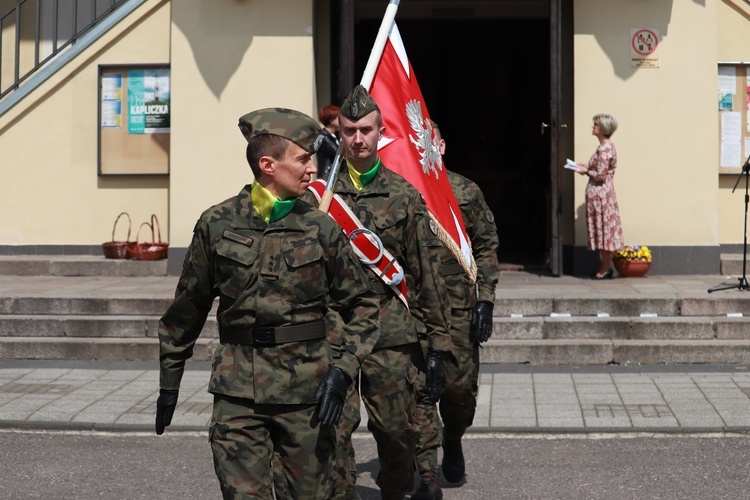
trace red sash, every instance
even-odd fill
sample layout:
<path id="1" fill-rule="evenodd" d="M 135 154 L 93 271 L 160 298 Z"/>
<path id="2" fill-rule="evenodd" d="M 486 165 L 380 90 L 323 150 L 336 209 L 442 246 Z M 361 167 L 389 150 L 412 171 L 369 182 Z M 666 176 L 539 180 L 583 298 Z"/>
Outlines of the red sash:
<path id="1" fill-rule="evenodd" d="M 328 214 L 343 230 L 361 261 L 369 267 L 375 275 L 391 288 L 400 300 L 408 307 L 408 293 L 403 269 L 399 262 L 383 247 L 382 243 L 376 234 L 363 226 L 361 222 L 345 203 L 338 194 L 334 194 Z M 326 186 L 322 179 L 318 179 L 310 184 L 308 188 L 314 195 L 319 203 Z"/>

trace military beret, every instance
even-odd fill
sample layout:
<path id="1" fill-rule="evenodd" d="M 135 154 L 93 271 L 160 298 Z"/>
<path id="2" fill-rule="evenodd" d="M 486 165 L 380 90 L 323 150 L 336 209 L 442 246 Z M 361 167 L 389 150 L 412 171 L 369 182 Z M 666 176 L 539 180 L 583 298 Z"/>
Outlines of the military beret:
<path id="1" fill-rule="evenodd" d="M 311 117 L 298 111 L 284 108 L 267 108 L 250 112 L 240 117 L 238 126 L 248 142 L 255 137 L 267 134 L 281 136 L 297 144 L 310 153 L 314 153 L 317 149 L 315 140 L 321 131 L 320 125 Z"/>
<path id="2" fill-rule="evenodd" d="M 343 103 L 340 110 L 340 114 L 351 120 L 357 121 L 371 112 L 379 109 L 376 103 L 365 88 L 361 85 L 357 85 Z"/>

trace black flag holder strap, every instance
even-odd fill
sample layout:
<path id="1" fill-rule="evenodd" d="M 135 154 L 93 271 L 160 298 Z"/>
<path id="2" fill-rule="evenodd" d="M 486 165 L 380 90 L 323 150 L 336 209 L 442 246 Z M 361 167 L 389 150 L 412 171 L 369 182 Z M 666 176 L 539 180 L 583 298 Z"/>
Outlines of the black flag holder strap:
<path id="1" fill-rule="evenodd" d="M 716 291 L 732 289 L 736 288 L 743 291 L 750 289 L 746 275 L 747 265 L 747 250 L 748 228 L 748 206 L 750 202 L 750 195 L 749 190 L 750 184 L 748 179 L 750 178 L 750 156 L 748 156 L 737 179 L 733 188 L 732 193 L 736 190 L 740 180 L 744 175 L 745 179 L 744 216 L 744 229 L 743 252 L 743 261 L 742 276 L 738 278 L 739 282 L 737 285 L 723 286 L 713 288 L 708 290 L 708 294 Z"/>
<path id="2" fill-rule="evenodd" d="M 333 194 L 328 214 L 342 229 L 355 252 L 363 264 L 367 265 L 374 274 L 387 285 L 408 309 L 408 293 L 403 266 L 384 247 L 379 237 L 373 232 L 363 226 L 361 222 L 338 195 Z M 319 203 L 326 189 L 325 183 L 320 179 L 311 183 L 308 187 Z"/>

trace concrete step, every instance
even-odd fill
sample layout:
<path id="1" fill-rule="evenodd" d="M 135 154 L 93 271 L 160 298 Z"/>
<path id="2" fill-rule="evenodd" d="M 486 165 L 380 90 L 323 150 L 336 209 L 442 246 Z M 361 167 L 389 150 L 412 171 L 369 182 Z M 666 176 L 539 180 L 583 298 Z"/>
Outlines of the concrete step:
<path id="1" fill-rule="evenodd" d="M 481 348 L 480 361 L 484 363 L 549 365 L 644 364 L 682 364 L 701 363 L 734 364 L 746 363 L 750 355 L 750 340 L 560 340 L 490 340 Z"/>
<path id="2" fill-rule="evenodd" d="M 172 298 L 145 297 L 141 298 L 133 297 L 48 297 L 41 296 L 37 297 L 10 297 L 0 298 L 0 314 L 11 315 L 39 315 L 40 313 L 52 315 L 150 315 L 161 316 L 171 303 Z"/>
<path id="3" fill-rule="evenodd" d="M 135 261 L 128 259 L 109 259 L 101 255 L 0 255 L 0 275 L 35 276 L 167 276 L 167 260 L 151 261 Z M 721 254 L 720 268 L 722 276 L 741 276 L 743 268 L 743 254 L 728 254 Z M 523 266 L 508 264 L 502 264 L 503 271 L 522 270 Z"/>
<path id="4" fill-rule="evenodd" d="M 0 315 L 0 337 L 22 337 L 35 338 L 40 337 L 57 338 L 103 338 L 112 339 L 116 338 L 129 339 L 145 338 L 158 339 L 158 327 L 160 316 L 122 315 L 5 315 Z M 215 315 L 208 318 L 201 333 L 202 338 L 218 338 L 218 328 Z"/>
<path id="5" fill-rule="evenodd" d="M 743 266 L 744 261 L 742 252 L 737 254 L 721 254 L 720 259 L 720 270 L 721 274 L 727 276 L 731 275 L 736 276 L 742 276 Z M 746 270 L 750 273 L 750 268 Z"/>
<path id="6" fill-rule="evenodd" d="M 578 365 L 629 364 L 690 364 L 701 363 L 724 364 L 745 364 L 750 356 L 750 340 L 609 340 L 601 339 L 579 340 L 491 340 L 484 343 L 480 351 L 480 362 L 488 364 Z M 0 337 L 0 359 L 147 361 L 158 362 L 159 348 L 157 340 L 152 338 L 91 338 L 83 337 L 71 338 L 49 337 Z M 192 359 L 198 361 L 209 361 L 218 344 L 218 339 L 201 337 L 197 341 Z"/>
<path id="7" fill-rule="evenodd" d="M 18 255 L 8 256 L 0 255 L 0 275 L 23 276 L 128 276 L 167 276 L 167 260 L 149 261 L 136 261 L 128 259 L 108 259 L 103 256 L 89 255 Z"/>
<path id="8" fill-rule="evenodd" d="M 157 340 L 152 338 L 87 338 L 35 337 L 31 338 L 23 337 L 0 337 L 0 359 L 53 360 L 94 360 L 117 361 L 152 361 L 158 364 L 159 356 L 159 345 Z M 200 337 L 196 343 L 192 359 L 196 361 L 209 361 L 219 340 Z"/>
<path id="9" fill-rule="evenodd" d="M 630 339 L 653 340 L 694 340 L 727 339 L 750 340 L 750 317 L 632 317 L 610 318 L 586 317 L 536 317 L 532 318 L 494 318 L 492 340 L 609 340 Z M 123 338 L 157 338 L 159 316 L 141 315 L 72 315 L 50 314 L 41 315 L 19 314 L 0 314 L 0 337 Z M 200 337 L 218 338 L 218 329 L 215 315 L 211 314 L 206 322 Z"/>
<path id="10" fill-rule="evenodd" d="M 729 340 L 750 340 L 750 317 L 723 317 L 716 317 L 589 317 L 545 317 L 523 318 L 494 318 L 492 340 L 498 340 L 613 340 Z"/>
<path id="11" fill-rule="evenodd" d="M 548 317 L 552 315 L 588 316 L 607 315 L 611 317 L 638 317 L 642 315 L 655 315 L 662 317 L 723 316 L 729 314 L 742 314 L 750 317 L 750 294 L 718 295 L 709 294 L 702 296 L 662 297 L 619 297 L 615 296 L 550 298 L 543 297 L 495 298 L 494 317 Z M 86 283 L 86 287 L 73 284 L 60 290 L 26 290 L 17 294 L 7 293 L 4 297 L 0 286 L 0 314 L 21 314 L 126 315 L 135 314 L 160 316 L 171 303 L 177 279 L 173 278 L 170 282 L 148 290 L 148 284 L 97 289 L 96 284 Z"/>

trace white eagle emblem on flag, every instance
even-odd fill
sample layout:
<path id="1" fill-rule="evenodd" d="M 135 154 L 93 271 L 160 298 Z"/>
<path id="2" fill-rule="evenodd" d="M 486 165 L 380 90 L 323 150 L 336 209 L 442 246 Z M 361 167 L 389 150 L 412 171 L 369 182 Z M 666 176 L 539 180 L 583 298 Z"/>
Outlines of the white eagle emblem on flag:
<path id="1" fill-rule="evenodd" d="M 420 156 L 420 162 L 424 173 L 428 175 L 432 170 L 439 179 L 439 174 L 438 170 L 442 171 L 442 158 L 440 154 L 438 142 L 434 136 L 432 125 L 429 120 L 425 120 L 422 114 L 421 103 L 416 100 L 412 100 L 406 103 L 406 114 L 416 138 L 410 134 L 409 138 L 410 142 L 415 145 Z"/>

